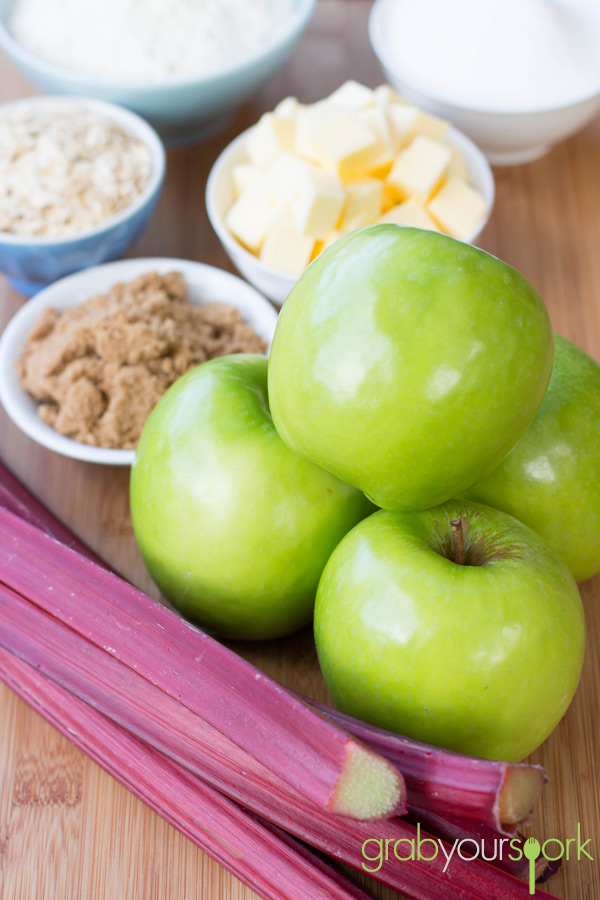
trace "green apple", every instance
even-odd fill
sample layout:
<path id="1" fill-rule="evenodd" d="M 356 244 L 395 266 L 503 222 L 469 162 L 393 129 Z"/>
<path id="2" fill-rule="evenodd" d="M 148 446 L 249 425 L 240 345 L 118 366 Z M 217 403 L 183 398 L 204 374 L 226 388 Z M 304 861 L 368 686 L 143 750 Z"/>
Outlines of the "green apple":
<path id="1" fill-rule="evenodd" d="M 290 451 L 278 437 L 270 415 L 267 394 L 267 358 L 253 355 L 237 355 L 209 361 L 188 373 L 172 386 L 149 417 L 139 442 L 131 478 L 131 509 L 136 538 L 148 571 L 164 595 L 185 615 L 218 634 L 231 638 L 264 639 L 287 635 L 310 621 L 319 577 L 331 552 L 346 532 L 373 509 L 365 497 L 330 474 Z"/>
<path id="2" fill-rule="evenodd" d="M 428 511 L 410 513 L 379 511 L 356 526 L 337 547 L 324 570 L 318 589 L 315 611 L 315 640 L 323 674 L 336 705 L 344 712 L 412 738 L 478 756 L 516 761 L 528 755 L 547 737 L 564 714 L 578 685 L 584 653 L 584 618 L 577 586 L 564 561 L 555 555 L 535 533 L 507 514 L 475 503 L 454 500 Z"/>
<path id="3" fill-rule="evenodd" d="M 284 442 L 292 449 L 364 491 L 379 507 L 408 510 L 432 507 L 464 491 L 498 465 L 528 426 L 541 402 L 552 370 L 553 336 L 547 312 L 539 294 L 515 269 L 479 249 L 434 232 L 381 224 L 356 231 L 338 241 L 314 261 L 292 289 L 278 321 L 269 364 L 269 396 L 274 423 Z"/>
<path id="4" fill-rule="evenodd" d="M 564 557 L 576 579 L 582 581 L 600 571 L 600 367 L 587 354 L 557 335 L 553 371 L 548 390 L 535 418 L 521 439 L 497 468 L 468 491 L 466 496 L 510 513 L 540 534 L 553 549 Z"/>

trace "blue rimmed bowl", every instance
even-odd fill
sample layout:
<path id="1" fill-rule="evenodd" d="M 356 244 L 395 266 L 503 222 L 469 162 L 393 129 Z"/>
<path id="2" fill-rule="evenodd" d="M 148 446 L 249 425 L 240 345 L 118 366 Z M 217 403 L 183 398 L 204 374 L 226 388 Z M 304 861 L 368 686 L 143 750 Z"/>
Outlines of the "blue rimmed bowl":
<path id="1" fill-rule="evenodd" d="M 145 230 L 160 195 L 165 175 L 166 159 L 163 145 L 153 128 L 139 116 L 113 104 L 86 98 L 78 98 L 72 101 L 85 109 L 102 115 L 145 144 L 151 156 L 152 168 L 149 180 L 142 192 L 131 204 L 95 227 L 71 234 L 52 237 L 36 237 L 17 235 L 0 231 L 0 271 L 4 272 L 14 289 L 26 296 L 31 296 L 63 276 L 119 257 Z M 0 110 L 21 105 L 30 106 L 56 103 L 57 97 L 36 97 L 3 104 Z"/>

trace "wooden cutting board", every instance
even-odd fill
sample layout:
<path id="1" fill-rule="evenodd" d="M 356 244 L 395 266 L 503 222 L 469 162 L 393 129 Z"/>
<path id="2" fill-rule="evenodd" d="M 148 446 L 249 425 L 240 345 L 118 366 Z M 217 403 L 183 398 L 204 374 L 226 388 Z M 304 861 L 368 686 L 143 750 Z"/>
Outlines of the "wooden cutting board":
<path id="1" fill-rule="evenodd" d="M 250 898 L 256 896 L 97 768 L 0 684 L 0 899 L 5 900 L 174 900 Z M 497 203 L 481 245 L 521 270 L 544 295 L 555 328 L 600 361 L 600 120 L 541 160 L 523 167 L 496 171 Z M 370 4 L 362 0 L 320 0 L 312 25 L 289 63 L 237 117 L 228 131 L 200 147 L 170 153 L 166 188 L 150 227 L 130 255 L 183 257 L 231 268 L 210 227 L 204 209 L 204 188 L 209 168 L 223 146 L 289 92 L 308 102 L 321 98 L 350 76 L 373 86 L 383 79 L 368 42 L 366 28 Z M 538 838 L 567 838 L 576 834 L 578 821 L 595 861 L 569 861 L 550 884 L 553 893 L 566 900 L 596 900 L 600 895 L 599 711 L 600 577 L 582 586 L 589 633 L 587 656 L 581 685 L 566 718 L 533 759 L 544 765 L 551 779 L 531 829 Z M 135 547 L 128 511 L 128 472 L 70 461 L 42 449 L 23 436 L 0 411 L 0 453 L 42 499 L 119 570 L 140 587 L 156 595 Z M 277 679 L 321 700 L 327 696 L 316 661 L 309 629 L 287 640 L 237 649 Z M 0 102 L 34 93 L 4 58 L 0 58 Z M 0 330 L 23 302 L 0 278 Z M 391 892 L 372 887 L 375 896 L 392 897 Z"/>

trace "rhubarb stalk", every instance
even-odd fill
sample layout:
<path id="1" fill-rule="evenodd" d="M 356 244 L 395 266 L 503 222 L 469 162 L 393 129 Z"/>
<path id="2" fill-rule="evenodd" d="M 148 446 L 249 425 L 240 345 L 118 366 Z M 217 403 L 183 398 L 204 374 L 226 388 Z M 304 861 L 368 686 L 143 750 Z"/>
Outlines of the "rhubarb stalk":
<path id="1" fill-rule="evenodd" d="M 472 757 L 402 737 L 371 725 L 305 698 L 307 703 L 394 763 L 405 777 L 408 808 L 428 810 L 442 816 L 455 817 L 481 823 L 504 835 L 512 835 L 516 827 L 529 821 L 536 802 L 547 779 L 542 766 L 508 763 Z"/>
<path id="2" fill-rule="evenodd" d="M 43 717 L 117 780 L 193 842 L 266 900 L 306 900 L 310 897 L 322 896 L 336 900 L 368 900 L 368 895 L 302 845 L 278 829 L 246 811 L 112 722 L 5 650 L 0 650 L 0 678 Z"/>
<path id="3" fill-rule="evenodd" d="M 404 785 L 396 767 L 313 710 L 259 670 L 204 633 L 119 578 L 0 507 L 0 582 L 25 596 L 63 623 L 115 656 L 120 661 L 224 733 L 321 808 L 331 813 L 367 820 L 388 816 L 402 808 Z"/>
<path id="4" fill-rule="evenodd" d="M 110 570 L 106 562 L 93 551 L 88 545 L 83 542 L 53 514 L 22 484 L 0 460 L 0 506 L 40 529 L 66 546 L 86 556 L 101 567 Z"/>

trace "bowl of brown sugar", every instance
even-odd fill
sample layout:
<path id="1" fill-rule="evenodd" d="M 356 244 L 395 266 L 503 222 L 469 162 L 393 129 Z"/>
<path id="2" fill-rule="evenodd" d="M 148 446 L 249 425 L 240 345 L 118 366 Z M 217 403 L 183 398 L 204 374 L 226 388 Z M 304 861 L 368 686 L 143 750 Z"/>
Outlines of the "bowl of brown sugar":
<path id="1" fill-rule="evenodd" d="M 252 287 L 234 275 L 208 265 L 177 259 L 131 259 L 107 264 L 66 277 L 41 292 L 15 315 L 0 338 L 0 400 L 11 419 L 33 440 L 61 454 L 85 461 L 116 465 L 132 465 L 138 437 L 150 412 L 172 383 L 190 369 L 210 359 L 234 353 L 268 353 L 278 315 L 270 303 Z"/>

